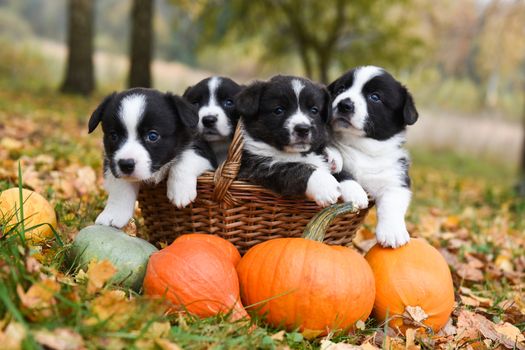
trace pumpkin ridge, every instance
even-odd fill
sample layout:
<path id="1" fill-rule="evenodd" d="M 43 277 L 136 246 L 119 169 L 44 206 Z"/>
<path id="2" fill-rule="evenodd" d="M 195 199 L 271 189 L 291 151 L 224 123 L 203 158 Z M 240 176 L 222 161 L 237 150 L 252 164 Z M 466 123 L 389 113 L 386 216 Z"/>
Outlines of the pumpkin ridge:
<path id="1" fill-rule="evenodd" d="M 268 296 L 273 299 L 268 300 L 268 308 L 267 310 L 268 314 L 271 314 L 271 307 L 273 303 L 274 298 L 279 298 L 285 296 L 281 293 L 287 293 L 288 295 L 287 291 L 278 293 L 277 295 L 274 294 L 275 292 L 275 285 L 278 280 L 278 279 L 275 273 L 273 276 L 272 284 L 269 290 L 273 295 Z M 275 254 L 272 262 L 275 263 L 272 269 L 272 270 L 276 272 L 281 270 L 278 270 L 278 265 L 280 261 L 286 250 L 292 241 L 289 237 L 286 241 L 281 250 L 277 256 L 279 258 L 275 258 Z"/>

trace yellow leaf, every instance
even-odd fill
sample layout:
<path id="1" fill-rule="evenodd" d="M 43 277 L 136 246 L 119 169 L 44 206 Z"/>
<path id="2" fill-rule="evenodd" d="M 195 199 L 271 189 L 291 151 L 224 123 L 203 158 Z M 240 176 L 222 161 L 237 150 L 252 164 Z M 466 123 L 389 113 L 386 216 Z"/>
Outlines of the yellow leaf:
<path id="1" fill-rule="evenodd" d="M 166 336 L 169 334 L 171 327 L 170 323 L 166 321 L 167 322 L 153 322 L 148 328 L 144 336 L 144 337 L 153 339 L 156 338 L 161 338 Z"/>
<path id="2" fill-rule="evenodd" d="M 20 285 L 17 286 L 17 292 L 21 302 L 23 306 L 29 309 L 42 308 L 46 308 L 50 306 L 55 303 L 54 297 L 55 293 L 60 292 L 60 286 L 55 280 L 47 278 L 34 284 L 25 293 Z"/>
<path id="3" fill-rule="evenodd" d="M 114 276 L 117 271 L 115 267 L 108 260 L 104 260 L 99 262 L 95 261 L 91 261 L 88 266 L 87 277 L 88 275 L 88 284 L 87 291 L 91 294 L 102 288 L 109 279 Z"/>
<path id="4" fill-rule="evenodd" d="M 118 290 L 113 290 L 109 291 L 106 291 L 94 299 L 91 304 L 92 313 L 96 316 L 97 320 L 89 319 L 85 321 L 91 325 L 97 322 L 108 321 L 105 327 L 112 330 L 117 330 L 126 324 L 129 319 L 134 316 L 135 312 L 136 304 L 134 300 L 128 300 L 124 291 Z"/>

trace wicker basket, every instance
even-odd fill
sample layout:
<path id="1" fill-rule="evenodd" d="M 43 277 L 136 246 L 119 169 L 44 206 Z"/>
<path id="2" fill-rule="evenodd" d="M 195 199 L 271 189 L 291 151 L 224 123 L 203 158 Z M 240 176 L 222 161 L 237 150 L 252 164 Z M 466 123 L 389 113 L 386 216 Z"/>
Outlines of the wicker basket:
<path id="1" fill-rule="evenodd" d="M 158 246 L 162 243 L 168 244 L 183 233 L 204 233 L 218 235 L 232 242 L 242 254 L 254 245 L 271 239 L 283 237 L 300 237 L 309 221 L 322 209 L 313 202 L 303 197 L 299 198 L 282 197 L 263 187 L 244 181 L 236 180 L 240 165 L 243 144 L 242 127 L 239 122 L 229 149 L 227 158 L 215 172 L 207 172 L 198 178 L 198 196 L 194 203 L 182 209 L 178 209 L 169 202 L 166 195 L 166 183 L 142 186 L 139 197 L 139 204 L 144 220 L 145 230 L 140 230 L 143 237 Z M 363 210 L 356 209 L 334 219 L 326 233 L 325 244 L 349 245 L 357 229 L 368 212 L 368 208 Z"/>

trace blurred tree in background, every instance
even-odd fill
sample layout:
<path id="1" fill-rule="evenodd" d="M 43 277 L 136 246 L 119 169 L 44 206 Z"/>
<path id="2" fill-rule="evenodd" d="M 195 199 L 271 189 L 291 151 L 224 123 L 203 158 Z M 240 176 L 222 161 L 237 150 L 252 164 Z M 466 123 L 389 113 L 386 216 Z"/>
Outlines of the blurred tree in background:
<path id="1" fill-rule="evenodd" d="M 329 79 L 330 70 L 338 66 L 346 69 L 364 62 L 377 65 L 406 66 L 412 64 L 423 43 L 419 35 L 413 30 L 414 12 L 406 9 L 413 5 L 411 0 L 396 1 L 390 0 L 362 0 L 356 1 L 334 0 L 319 1 L 315 0 L 264 0 L 249 2 L 241 0 L 210 0 L 186 4 L 192 11 L 197 12 L 197 19 L 205 25 L 200 41 L 201 45 L 231 45 L 237 41 L 253 38 L 260 38 L 263 50 L 263 61 L 275 60 L 282 56 L 294 55 L 299 58 L 306 76 L 327 83 Z M 172 1 L 184 5 L 182 1 Z"/>
<path id="2" fill-rule="evenodd" d="M 153 47 L 153 0 L 133 0 L 133 4 L 131 14 L 132 25 L 131 29 L 130 52 L 130 58 L 129 87 L 144 87 L 148 88 L 152 86 L 151 79 L 151 66 Z"/>
<path id="3" fill-rule="evenodd" d="M 65 79 L 61 87 L 61 91 L 68 93 L 74 93 L 86 95 L 90 94 L 94 89 L 95 85 L 93 59 L 93 27 L 94 7 L 93 0 L 69 0 L 68 15 L 68 53 Z"/>

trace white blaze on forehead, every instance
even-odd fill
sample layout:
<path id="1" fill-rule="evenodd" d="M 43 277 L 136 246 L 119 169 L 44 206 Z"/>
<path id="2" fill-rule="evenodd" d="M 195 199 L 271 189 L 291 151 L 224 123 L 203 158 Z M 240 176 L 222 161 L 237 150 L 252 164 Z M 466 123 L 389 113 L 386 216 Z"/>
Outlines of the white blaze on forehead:
<path id="1" fill-rule="evenodd" d="M 382 68 L 374 66 L 365 66 L 357 68 L 354 72 L 354 75 L 352 85 L 336 97 L 332 103 L 333 110 L 337 107 L 338 103 L 345 99 L 350 99 L 354 105 L 354 113 L 351 119 L 351 125 L 360 130 L 364 128 L 368 114 L 366 98 L 363 94 L 362 90 L 365 84 L 375 77 L 382 74 L 384 71 Z"/>
<path id="2" fill-rule="evenodd" d="M 304 83 L 297 79 L 293 79 L 291 83 L 292 87 L 297 99 L 297 103 L 298 107 L 295 113 L 289 117 L 285 124 L 285 128 L 287 128 L 291 136 L 294 131 L 294 127 L 299 124 L 304 124 L 311 125 L 310 119 L 301 111 L 299 97 L 301 92 L 305 87 Z"/>
<path id="3" fill-rule="evenodd" d="M 139 140 L 138 130 L 138 126 L 144 114 L 146 106 L 146 96 L 141 94 L 132 94 L 122 99 L 118 113 L 118 118 L 122 121 L 127 133 L 125 141 L 114 155 L 114 159 L 115 163 L 122 159 L 133 159 L 135 162 L 135 171 L 129 176 L 142 180 L 151 177 L 151 172 L 150 168 L 151 160 L 150 155 Z M 117 170 L 119 170 L 117 164 Z"/>
<path id="4" fill-rule="evenodd" d="M 118 117 L 123 121 L 126 128 L 129 134 L 130 131 L 135 132 L 136 127 L 144 112 L 146 104 L 146 99 L 145 95 L 139 94 L 134 94 L 125 97 L 121 102 L 118 114 Z"/>
<path id="5" fill-rule="evenodd" d="M 296 96 L 298 103 L 299 101 L 300 92 L 303 90 L 304 86 L 303 82 L 297 79 L 293 79 L 291 83 Z"/>
<path id="6" fill-rule="evenodd" d="M 210 96 L 208 102 L 208 104 L 201 107 L 198 112 L 199 117 L 199 121 L 198 128 L 200 132 L 204 132 L 204 126 L 202 122 L 203 117 L 208 116 L 213 116 L 217 118 L 217 121 L 215 125 L 217 132 L 221 135 L 225 137 L 229 135 L 231 131 L 231 126 L 227 116 L 222 107 L 218 104 L 217 93 L 221 80 L 219 77 L 211 77 L 207 83 Z"/>

